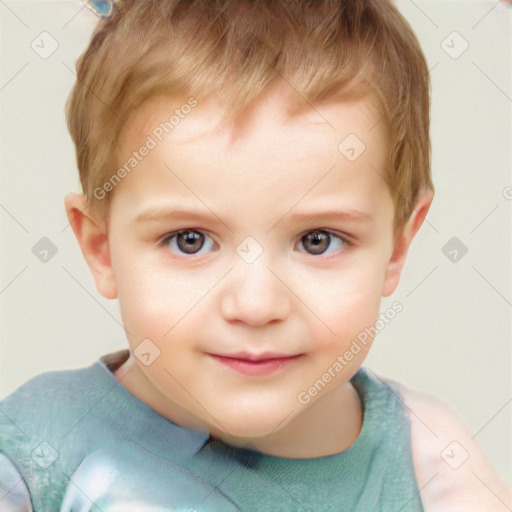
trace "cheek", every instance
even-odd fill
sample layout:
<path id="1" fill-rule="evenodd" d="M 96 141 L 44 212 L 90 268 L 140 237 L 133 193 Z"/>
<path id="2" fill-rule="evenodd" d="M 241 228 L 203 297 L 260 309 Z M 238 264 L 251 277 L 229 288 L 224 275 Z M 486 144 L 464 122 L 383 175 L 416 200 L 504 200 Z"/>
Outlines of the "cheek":
<path id="1" fill-rule="evenodd" d="M 172 313 L 178 300 L 179 293 L 175 293 L 169 285 L 169 280 L 162 274 L 156 275 L 151 264 L 143 259 L 135 257 L 131 258 L 120 257 L 113 260 L 120 307 L 122 318 L 130 339 L 134 342 L 141 337 L 151 338 L 162 336 L 172 325 Z"/>
<path id="2" fill-rule="evenodd" d="M 307 304 L 330 329 L 334 331 L 336 340 L 353 338 L 362 330 L 374 323 L 379 314 L 381 301 L 381 291 L 385 273 L 382 264 L 362 259 L 357 265 L 348 266 L 336 272 L 330 272 L 321 277 L 317 275 L 315 279 L 306 280 L 306 285 L 304 296 L 308 297 L 309 304 Z M 328 342 L 332 342 L 332 337 Z"/>
<path id="3" fill-rule="evenodd" d="M 179 271 L 171 272 L 161 265 L 147 263 L 143 264 L 135 264 L 129 261 L 124 261 L 118 266 L 119 272 L 119 277 L 117 281 L 119 302 L 124 324 L 129 333 L 129 337 L 133 343 L 145 338 L 150 338 L 158 344 L 166 342 L 180 326 L 194 316 L 194 312 L 200 305 L 208 290 L 212 288 L 218 278 L 211 274 L 198 272 L 194 275 L 184 275 Z"/>
<path id="4" fill-rule="evenodd" d="M 139 338 L 149 338 L 158 343 L 166 338 L 175 325 L 186 315 L 189 304 L 185 297 L 177 291 L 169 288 L 165 280 L 154 280 L 148 279 L 140 282 L 136 279 L 131 279 L 123 284 L 122 289 L 119 293 L 119 302 L 124 324 L 134 342 Z"/>

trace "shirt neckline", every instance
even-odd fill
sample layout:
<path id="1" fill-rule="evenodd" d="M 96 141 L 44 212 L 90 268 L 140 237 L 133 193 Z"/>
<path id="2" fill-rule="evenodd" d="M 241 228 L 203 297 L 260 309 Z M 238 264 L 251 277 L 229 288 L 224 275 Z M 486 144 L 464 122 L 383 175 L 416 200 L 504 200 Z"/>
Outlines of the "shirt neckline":
<path id="1" fill-rule="evenodd" d="M 363 421 L 361 430 L 357 438 L 351 446 L 342 452 L 330 455 L 312 458 L 289 458 L 270 455 L 244 448 L 240 448 L 228 445 L 219 440 L 213 439 L 206 433 L 182 427 L 161 415 L 134 395 L 117 380 L 113 373 L 129 358 L 129 349 L 124 349 L 119 351 L 102 356 L 94 365 L 100 368 L 109 382 L 117 387 L 117 394 L 113 405 L 114 409 L 124 407 L 137 410 L 141 424 L 145 425 L 152 424 L 152 430 L 167 432 L 169 437 L 164 440 L 158 436 L 138 436 L 137 442 L 141 444 L 154 444 L 153 450 L 162 455 L 165 450 L 162 446 L 162 441 L 171 441 L 166 447 L 170 450 L 176 450 L 185 455 L 194 455 L 201 451 L 205 446 L 212 445 L 223 446 L 223 450 L 237 457 L 241 456 L 259 460 L 259 462 L 275 467 L 285 464 L 305 467 L 305 469 L 319 464 L 338 465 L 341 459 L 352 459 L 357 460 L 361 450 L 365 450 L 370 440 L 375 414 L 375 397 L 368 391 L 372 384 L 370 376 L 364 368 L 360 368 L 350 380 L 356 390 L 360 399 L 363 410 Z M 133 425 L 139 425 L 137 421 L 129 421 Z M 124 403 L 118 401 L 121 397 Z"/>
<path id="2" fill-rule="evenodd" d="M 182 427 L 161 415 L 144 402 L 131 393 L 112 373 L 129 358 L 129 350 L 125 349 L 117 352 L 104 355 L 93 365 L 99 370 L 106 380 L 106 387 L 117 390 L 115 394 L 108 393 L 103 401 L 110 417 L 117 424 L 122 423 L 122 429 L 123 437 L 129 437 L 150 451 L 163 458 L 171 460 L 175 458 L 177 454 L 191 456 L 199 452 L 208 441 L 209 437 L 206 433 Z M 128 412 L 130 416 L 128 421 L 124 418 Z"/>

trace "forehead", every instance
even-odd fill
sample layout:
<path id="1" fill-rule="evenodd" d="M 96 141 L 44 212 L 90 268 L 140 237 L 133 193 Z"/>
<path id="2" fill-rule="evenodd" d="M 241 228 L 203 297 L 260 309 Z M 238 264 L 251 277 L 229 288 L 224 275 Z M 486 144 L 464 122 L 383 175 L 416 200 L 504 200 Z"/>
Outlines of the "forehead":
<path id="1" fill-rule="evenodd" d="M 283 88 L 271 91 L 256 104 L 233 122 L 223 123 L 224 107 L 212 99 L 198 101 L 193 108 L 187 98 L 155 98 L 134 113 L 127 123 L 130 128 L 122 133 L 117 163 L 123 163 L 150 138 L 155 146 L 115 191 L 114 198 L 121 193 L 129 204 L 144 207 L 148 202 L 163 203 L 184 194 L 197 203 L 200 196 L 230 203 L 214 207 L 233 213 L 250 205 L 255 212 L 260 207 L 272 208 L 277 212 L 300 199 L 302 205 L 319 206 L 330 195 L 334 202 L 343 198 L 347 205 L 375 213 L 381 205 L 377 197 L 383 196 L 383 204 L 389 205 L 389 192 L 384 178 L 386 171 L 388 140 L 376 106 L 369 96 L 345 98 L 320 105 L 311 105 L 304 101 L 291 101 L 294 91 L 288 86 L 287 90 Z"/>
<path id="2" fill-rule="evenodd" d="M 370 131 L 379 136 L 385 136 L 382 107 L 373 94 L 372 89 L 364 84 L 351 83 L 330 101 L 314 104 L 305 99 L 289 83 L 279 80 L 265 91 L 253 105 L 245 109 L 231 121 L 221 123 L 227 106 L 218 102 L 214 96 L 199 99 L 184 97 L 157 97 L 145 102 L 140 108 L 133 112 L 128 122 L 129 130 L 122 131 L 121 146 L 128 144 L 137 145 L 137 141 L 158 130 L 162 125 L 171 124 L 170 131 L 165 133 L 165 138 L 184 144 L 195 140 L 203 136 L 225 134 L 229 133 L 229 141 L 233 142 L 245 135 L 253 138 L 263 126 L 267 131 L 273 127 L 284 136 L 283 127 L 294 127 L 302 129 L 301 137 L 305 137 L 304 126 L 325 128 L 326 136 L 339 137 L 345 132 L 358 132 L 360 139 L 370 139 Z M 196 106 L 188 108 L 192 100 Z"/>

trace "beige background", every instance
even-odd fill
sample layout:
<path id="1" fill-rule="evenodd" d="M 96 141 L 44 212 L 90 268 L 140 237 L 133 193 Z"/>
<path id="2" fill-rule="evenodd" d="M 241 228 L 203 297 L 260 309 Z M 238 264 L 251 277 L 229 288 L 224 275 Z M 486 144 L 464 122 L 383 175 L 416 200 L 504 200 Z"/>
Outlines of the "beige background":
<path id="1" fill-rule="evenodd" d="M 427 221 L 415 241 L 398 291 L 383 304 L 382 311 L 397 299 L 405 309 L 379 334 L 367 365 L 378 373 L 442 398 L 462 417 L 504 479 L 512 486 L 511 455 L 511 283 L 510 279 L 511 187 L 511 11 L 496 1 L 398 0 L 398 5 L 417 32 L 430 64 L 433 87 L 432 129 L 433 151 L 433 172 L 437 193 Z M 40 372 L 89 366 L 101 355 L 126 347 L 117 303 L 103 300 L 97 292 L 66 220 L 63 204 L 64 195 L 79 188 L 72 144 L 65 127 L 63 106 L 74 80 L 74 61 L 85 47 L 96 18 L 78 1 L 4 1 L 0 3 L 2 64 L 0 77 L 2 186 L 0 199 L 1 245 L 1 307 L 0 398 Z M 44 264 L 31 251 L 42 237 L 50 238 L 58 252 Z M 40 42 L 45 37 L 44 51 L 50 51 L 53 39 L 59 46 L 53 54 L 42 59 L 31 47 L 32 41 Z M 453 262 L 442 251 L 451 238 L 458 237 L 457 261 Z M 460 243 L 469 250 L 461 258 Z M 45 30 L 50 36 L 39 36 Z"/>

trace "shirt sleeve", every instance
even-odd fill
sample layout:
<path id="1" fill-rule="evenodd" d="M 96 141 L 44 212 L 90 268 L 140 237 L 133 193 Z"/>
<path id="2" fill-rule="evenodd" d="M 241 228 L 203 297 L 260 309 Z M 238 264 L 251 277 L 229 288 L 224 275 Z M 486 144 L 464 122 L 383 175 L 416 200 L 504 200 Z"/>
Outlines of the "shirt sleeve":
<path id="1" fill-rule="evenodd" d="M 0 453 L 0 510 L 3 512 L 32 512 L 33 510 L 29 493 L 23 478 L 15 466 L 5 454 Z"/>

